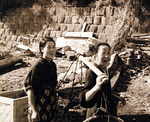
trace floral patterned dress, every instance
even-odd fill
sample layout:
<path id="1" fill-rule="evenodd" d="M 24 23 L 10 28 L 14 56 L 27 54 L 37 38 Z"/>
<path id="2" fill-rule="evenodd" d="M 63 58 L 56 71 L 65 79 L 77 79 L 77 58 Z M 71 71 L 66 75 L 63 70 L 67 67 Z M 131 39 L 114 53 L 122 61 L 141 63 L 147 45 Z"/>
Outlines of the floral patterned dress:
<path id="1" fill-rule="evenodd" d="M 56 102 L 55 95 L 56 97 L 55 92 L 52 87 L 51 87 L 47 85 L 43 86 L 42 85 L 41 91 L 40 89 L 39 93 L 35 98 L 36 106 L 38 111 L 40 115 L 40 122 L 46 122 L 44 121 L 49 122 L 50 122 L 53 117 L 54 117 L 55 109 L 55 104 Z"/>
<path id="2" fill-rule="evenodd" d="M 26 91 L 30 89 L 33 89 L 34 94 L 35 98 L 35 102 L 38 113 L 39 111 L 40 117 L 40 122 L 50 122 L 54 116 L 55 111 L 56 97 L 55 88 L 58 82 L 57 81 L 57 71 L 55 63 L 52 61 L 49 63 L 46 59 L 40 58 L 41 59 L 37 60 L 35 64 L 31 67 L 27 76 L 24 83 L 25 89 Z"/>

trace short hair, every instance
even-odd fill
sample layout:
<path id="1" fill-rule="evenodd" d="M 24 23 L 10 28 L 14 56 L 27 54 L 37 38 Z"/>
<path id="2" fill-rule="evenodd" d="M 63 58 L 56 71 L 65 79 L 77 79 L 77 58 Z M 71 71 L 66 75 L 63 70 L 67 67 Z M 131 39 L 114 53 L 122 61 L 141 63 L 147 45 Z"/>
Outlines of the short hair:
<path id="1" fill-rule="evenodd" d="M 39 44 L 39 48 L 41 55 L 42 53 L 43 55 L 42 50 L 45 46 L 47 42 L 54 42 L 55 46 L 56 44 L 53 38 L 49 37 L 45 37 L 41 39 Z"/>
<path id="2" fill-rule="evenodd" d="M 108 48 L 111 49 L 110 45 L 106 42 L 100 42 L 96 44 L 95 53 L 96 55 L 98 51 L 98 48 L 103 45 L 110 47 Z"/>

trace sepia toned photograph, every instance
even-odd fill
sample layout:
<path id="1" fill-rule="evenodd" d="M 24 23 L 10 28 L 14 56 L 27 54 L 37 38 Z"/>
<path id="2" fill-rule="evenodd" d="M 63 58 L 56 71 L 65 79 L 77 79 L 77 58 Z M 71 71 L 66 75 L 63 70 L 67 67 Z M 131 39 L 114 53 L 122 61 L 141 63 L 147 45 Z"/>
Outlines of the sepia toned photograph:
<path id="1" fill-rule="evenodd" d="M 150 0 L 0 0 L 0 122 L 150 122 Z"/>

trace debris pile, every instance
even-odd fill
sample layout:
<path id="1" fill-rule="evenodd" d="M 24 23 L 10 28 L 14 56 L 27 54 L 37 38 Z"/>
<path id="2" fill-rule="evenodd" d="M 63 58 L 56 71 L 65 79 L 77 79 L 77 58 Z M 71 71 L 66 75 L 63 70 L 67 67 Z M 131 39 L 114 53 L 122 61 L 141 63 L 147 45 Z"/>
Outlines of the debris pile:
<path id="1" fill-rule="evenodd" d="M 120 58 L 121 57 L 125 64 L 133 68 L 133 67 L 138 70 L 140 70 L 144 69 L 149 66 L 150 66 L 150 62 L 149 58 L 150 60 L 150 56 L 146 53 L 139 49 L 134 50 L 132 49 L 127 49 L 126 51 L 119 53 Z"/>
<path id="2" fill-rule="evenodd" d="M 129 45 L 129 49 L 126 49 L 126 51 L 122 52 L 119 54 L 122 59 L 133 71 L 134 69 L 134 71 L 133 75 L 139 73 L 137 72 L 142 72 L 148 74 L 150 71 L 150 34 L 134 34 L 130 37 L 132 38 L 128 38 L 127 41 Z"/>

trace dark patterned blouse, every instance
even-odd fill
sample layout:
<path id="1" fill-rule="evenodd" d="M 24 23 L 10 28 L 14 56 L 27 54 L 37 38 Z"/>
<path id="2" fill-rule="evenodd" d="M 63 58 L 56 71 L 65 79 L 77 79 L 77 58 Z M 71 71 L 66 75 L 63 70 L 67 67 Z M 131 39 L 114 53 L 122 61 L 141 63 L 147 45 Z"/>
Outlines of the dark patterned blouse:
<path id="1" fill-rule="evenodd" d="M 31 67 L 27 76 L 24 83 L 25 89 L 26 91 L 30 89 L 33 89 L 34 94 L 35 98 L 36 107 L 40 114 L 40 122 L 50 122 L 54 115 L 55 101 L 56 94 L 55 93 L 55 88 L 58 82 L 57 81 L 57 73 L 56 64 L 51 60 L 50 64 L 46 59 L 42 58 L 41 58 L 37 60 L 35 64 Z"/>

